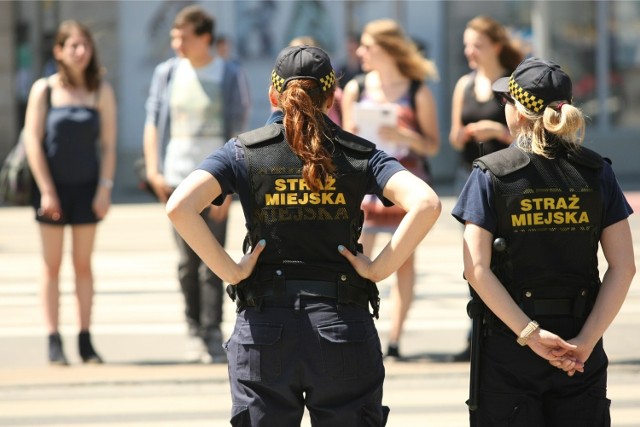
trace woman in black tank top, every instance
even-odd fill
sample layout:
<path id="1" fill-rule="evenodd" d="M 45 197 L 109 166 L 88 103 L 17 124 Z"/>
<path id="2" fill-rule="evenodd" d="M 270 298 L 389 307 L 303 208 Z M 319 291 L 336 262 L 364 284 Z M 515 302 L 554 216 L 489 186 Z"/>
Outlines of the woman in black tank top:
<path id="1" fill-rule="evenodd" d="M 490 84 L 499 78 L 510 75 L 517 65 L 524 57 L 513 45 L 509 38 L 506 30 L 500 23 L 486 16 L 479 16 L 468 22 L 464 35 L 464 53 L 467 58 L 469 66 L 473 71 L 461 77 L 456 84 L 453 95 L 450 142 L 454 149 L 460 152 L 459 181 L 464 182 L 470 171 L 473 161 L 482 155 L 505 148 L 511 143 L 512 139 L 506 126 L 503 112 L 493 96 Z M 456 194 L 460 190 L 456 184 Z"/>
<path id="2" fill-rule="evenodd" d="M 89 29 L 77 21 L 61 22 L 56 35 L 53 53 L 57 63 L 58 72 L 50 77 L 37 80 L 31 89 L 25 119 L 25 139 L 29 163 L 37 186 L 33 201 L 42 241 L 44 270 L 41 283 L 45 322 L 49 337 L 48 357 L 51 364 L 68 365 L 58 331 L 59 315 L 59 274 L 63 251 L 64 225 L 71 225 L 73 261 L 79 318 L 78 323 L 79 329 L 78 346 L 81 360 L 86 363 L 103 363 L 93 347 L 89 333 L 93 298 L 93 278 L 91 262 L 97 224 L 107 213 L 110 207 L 116 159 L 116 105 L 113 91 L 110 85 L 102 80 L 93 40 Z"/>

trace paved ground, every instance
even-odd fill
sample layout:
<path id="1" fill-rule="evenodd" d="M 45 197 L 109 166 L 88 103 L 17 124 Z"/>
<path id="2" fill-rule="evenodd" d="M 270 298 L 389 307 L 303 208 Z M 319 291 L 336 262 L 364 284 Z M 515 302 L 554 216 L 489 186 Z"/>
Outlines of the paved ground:
<path id="1" fill-rule="evenodd" d="M 93 334 L 96 346 L 108 363 L 102 366 L 81 366 L 77 355 L 72 273 L 68 255 L 62 272 L 61 329 L 71 367 L 57 368 L 46 366 L 46 345 L 36 283 L 39 269 L 39 247 L 36 227 L 29 208 L 0 208 L 0 426 L 93 427 L 129 426 L 133 427 L 162 426 L 196 427 L 228 425 L 230 402 L 225 367 L 182 364 L 185 337 L 182 304 L 175 273 L 176 255 L 168 223 L 160 205 L 146 203 L 117 204 L 100 227 L 94 261 L 97 293 L 95 302 Z M 417 251 L 418 280 L 415 303 L 410 313 L 401 350 L 410 358 L 408 362 L 387 364 L 384 402 L 392 408 L 388 426 L 466 426 L 467 363 L 450 363 L 447 358 L 462 349 L 469 324 L 465 311 L 468 291 L 461 277 L 461 228 L 449 215 L 454 199 L 445 196 L 442 217 Z M 609 388 L 614 426 L 640 426 L 640 287 L 640 279 L 636 277 L 625 306 L 605 338 L 611 362 Z M 228 249 L 239 255 L 244 226 L 238 203 L 233 204 Z M 384 344 L 389 325 L 387 297 L 391 283 L 390 279 L 380 283 L 384 304 L 378 326 Z M 232 302 L 226 301 L 223 328 L 226 335 L 230 334 L 234 315 Z M 636 259 L 640 258 L 640 216 L 632 217 Z M 636 192 L 631 197 L 640 213 L 640 198 Z M 303 425 L 310 425 L 306 416 Z"/>

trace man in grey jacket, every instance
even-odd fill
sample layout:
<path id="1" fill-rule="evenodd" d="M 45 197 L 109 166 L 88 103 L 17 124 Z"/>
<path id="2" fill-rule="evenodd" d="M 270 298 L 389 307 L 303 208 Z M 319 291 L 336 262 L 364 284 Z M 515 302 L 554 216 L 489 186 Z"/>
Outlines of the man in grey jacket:
<path id="1" fill-rule="evenodd" d="M 177 56 L 158 65 L 154 72 L 146 105 L 147 115 L 144 132 L 144 151 L 147 179 L 153 191 L 164 204 L 177 185 L 209 155 L 233 136 L 245 130 L 250 104 L 247 78 L 237 62 L 226 61 L 212 53 L 211 46 L 214 40 L 215 19 L 199 6 L 188 6 L 176 15 L 171 33 L 171 45 Z M 175 233 L 179 254 L 178 276 L 185 301 L 189 336 L 186 360 L 219 363 L 226 361 L 220 328 L 224 293 L 221 279 L 214 275 L 179 235 Z M 201 213 L 218 240 L 224 245 L 226 234 L 228 209 L 231 201 L 230 197 L 220 207 L 211 205 Z"/>

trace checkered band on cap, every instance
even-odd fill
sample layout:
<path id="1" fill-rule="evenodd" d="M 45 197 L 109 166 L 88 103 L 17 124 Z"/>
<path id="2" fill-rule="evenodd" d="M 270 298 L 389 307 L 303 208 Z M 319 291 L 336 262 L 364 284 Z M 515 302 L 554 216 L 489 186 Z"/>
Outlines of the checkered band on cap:
<path id="1" fill-rule="evenodd" d="M 544 100 L 528 92 L 524 89 L 517 83 L 512 75 L 509 81 L 509 91 L 512 96 L 515 99 L 525 107 L 530 110 L 538 113 L 545 108 L 546 104 Z"/>
<path id="2" fill-rule="evenodd" d="M 284 88 L 285 79 L 277 75 L 276 71 L 274 69 L 271 76 L 272 84 L 274 88 L 278 92 L 282 92 Z"/>
<path id="3" fill-rule="evenodd" d="M 336 79 L 334 70 L 332 70 L 329 74 L 322 78 L 320 78 L 320 82 L 322 89 L 323 92 L 325 92 L 333 87 Z"/>
<path id="4" fill-rule="evenodd" d="M 271 79 L 274 89 L 280 93 L 284 91 L 287 82 L 291 80 L 298 79 L 310 79 L 319 81 L 322 91 L 325 92 L 333 87 L 335 83 L 336 79 L 334 69 L 327 75 L 319 79 L 319 80 L 311 76 L 307 76 L 293 77 L 288 79 L 284 79 L 283 77 L 279 76 L 275 70 L 272 71 Z"/>

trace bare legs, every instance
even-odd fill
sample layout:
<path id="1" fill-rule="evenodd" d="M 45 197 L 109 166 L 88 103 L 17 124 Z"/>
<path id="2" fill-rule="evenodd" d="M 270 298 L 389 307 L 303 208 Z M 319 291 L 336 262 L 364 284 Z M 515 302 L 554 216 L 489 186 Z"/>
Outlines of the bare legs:
<path id="1" fill-rule="evenodd" d="M 391 323 L 389 335 L 389 343 L 399 343 L 406 318 L 414 297 L 415 272 L 413 255 L 411 255 L 404 264 L 400 267 L 396 273 L 396 286 L 392 288 L 391 295 L 392 314 L 391 315 Z"/>
<path id="2" fill-rule="evenodd" d="M 412 254 L 396 273 L 396 285 L 392 287 L 390 296 L 391 312 L 390 320 L 391 322 L 388 340 L 389 344 L 397 346 L 401 337 L 404 323 L 406 319 L 414 297 L 415 272 L 414 261 L 414 255 Z M 370 233 L 364 232 L 361 237 L 361 241 L 365 255 L 371 258 L 376 238 L 376 233 Z"/>
<path id="3" fill-rule="evenodd" d="M 41 280 L 41 292 L 45 324 L 49 336 L 58 335 L 59 321 L 59 278 L 63 254 L 64 231 L 66 227 L 46 224 L 40 224 L 40 230 L 43 258 L 43 264 Z M 94 291 L 93 286 L 93 276 L 91 262 L 96 232 L 96 224 L 86 224 L 71 226 L 72 242 L 72 259 L 75 276 L 75 289 L 77 304 L 77 312 L 78 324 L 80 332 L 88 332 L 91 324 L 91 315 Z M 61 348 L 60 349 L 60 357 L 64 359 Z M 50 352 L 50 360 L 52 356 Z"/>
<path id="4" fill-rule="evenodd" d="M 73 244 L 72 255 L 75 274 L 75 288 L 77 301 L 78 321 L 80 331 L 88 331 L 91 323 L 91 316 L 94 291 L 94 285 L 91 261 L 94 245 L 96 230 L 96 224 L 78 225 L 72 227 L 72 240 Z"/>
<path id="5" fill-rule="evenodd" d="M 43 258 L 43 264 L 41 280 L 42 300 L 44 310 L 45 324 L 48 334 L 58 333 L 59 313 L 59 276 L 62 256 L 63 246 L 64 227 L 45 224 L 40 224 L 40 230 Z"/>

